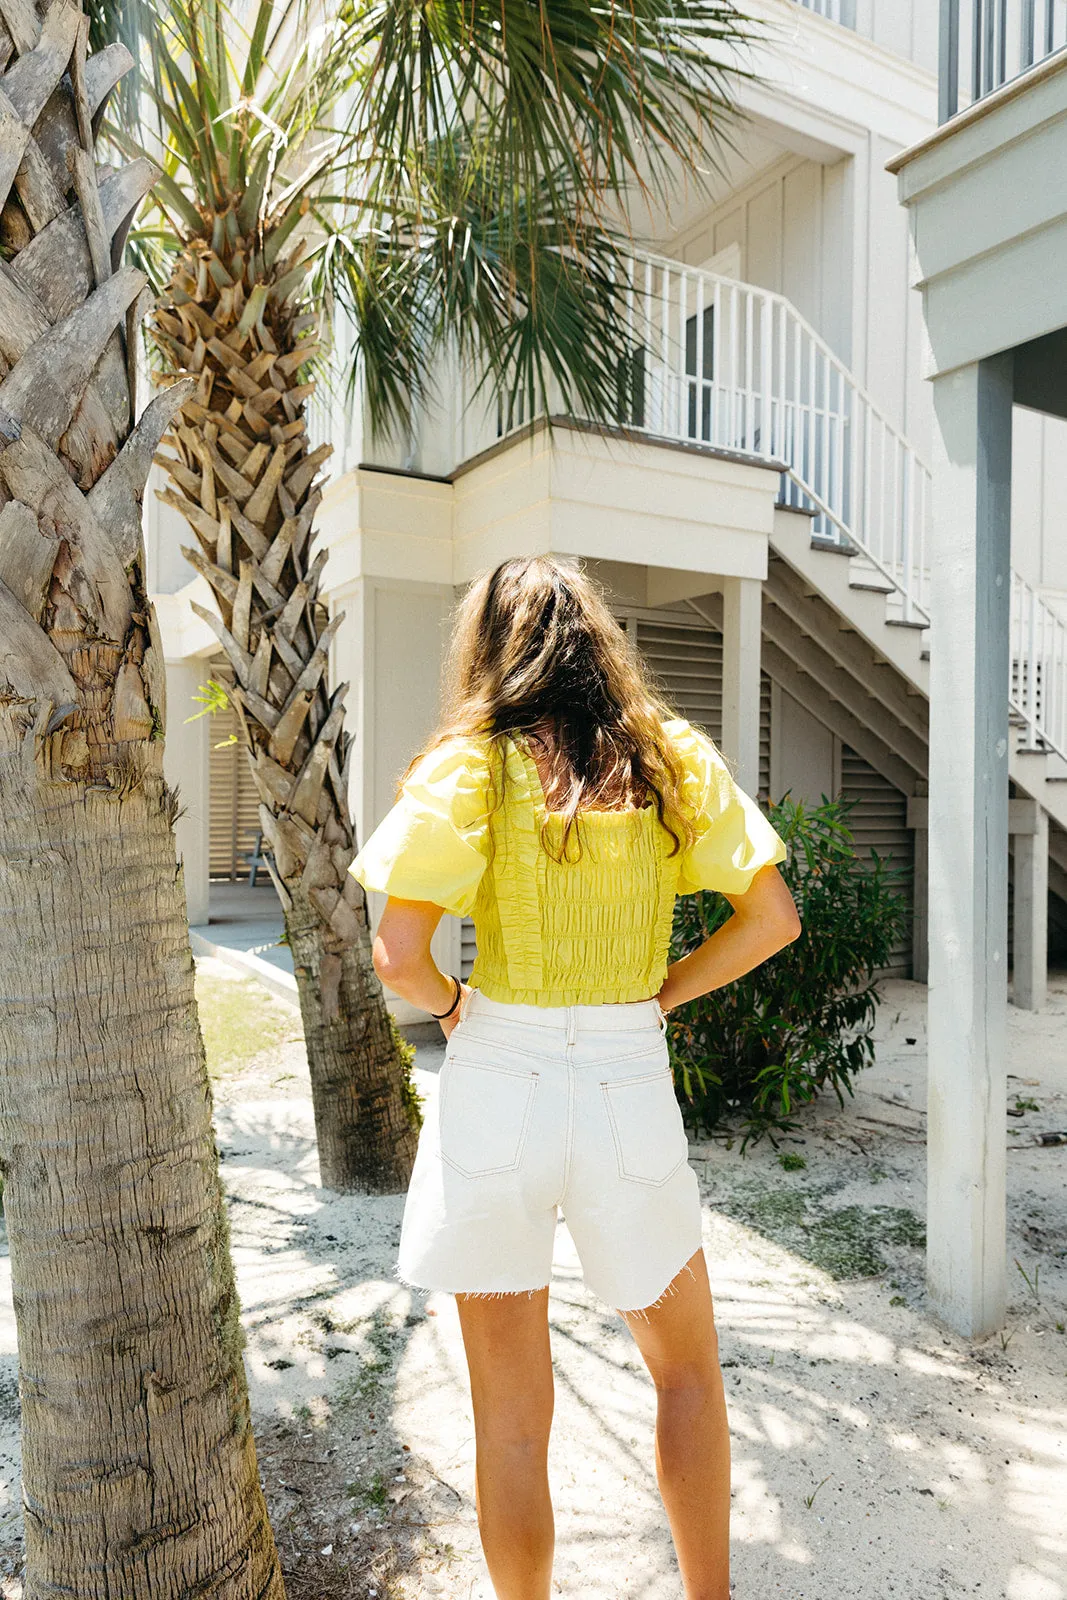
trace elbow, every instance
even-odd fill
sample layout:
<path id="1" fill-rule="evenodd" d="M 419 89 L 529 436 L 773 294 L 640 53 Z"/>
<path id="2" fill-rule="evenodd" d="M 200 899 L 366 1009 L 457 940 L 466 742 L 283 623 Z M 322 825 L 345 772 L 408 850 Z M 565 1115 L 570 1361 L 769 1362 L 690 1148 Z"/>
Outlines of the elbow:
<path id="1" fill-rule="evenodd" d="M 402 952 L 392 948 L 378 936 L 373 943 L 372 960 L 375 972 L 384 986 L 395 992 L 399 992 L 411 971 L 412 963 Z"/>
<path id="2" fill-rule="evenodd" d="M 784 911 L 778 921 L 776 929 L 776 949 L 782 949 L 796 941 L 802 932 L 802 924 L 794 904 L 789 909 Z"/>

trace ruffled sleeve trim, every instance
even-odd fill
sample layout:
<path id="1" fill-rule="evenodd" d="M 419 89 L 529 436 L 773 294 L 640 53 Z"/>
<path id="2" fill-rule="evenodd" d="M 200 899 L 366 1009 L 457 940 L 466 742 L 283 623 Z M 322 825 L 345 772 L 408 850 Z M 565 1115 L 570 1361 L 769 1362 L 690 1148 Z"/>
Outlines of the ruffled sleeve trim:
<path id="1" fill-rule="evenodd" d="M 695 841 L 684 854 L 680 863 L 677 894 L 713 890 L 733 896 L 743 895 L 760 869 L 786 860 L 786 846 L 754 802 L 735 782 L 713 742 L 681 718 L 665 723 L 665 728 L 685 770 L 683 792 L 696 833 Z"/>
<path id="2" fill-rule="evenodd" d="M 477 740 L 455 739 L 433 748 L 422 758 L 406 779 L 395 804 L 364 844 L 349 869 L 367 891 L 377 891 L 398 898 L 432 903 L 455 915 L 464 916 L 472 910 L 489 858 L 490 773 L 487 751 Z"/>

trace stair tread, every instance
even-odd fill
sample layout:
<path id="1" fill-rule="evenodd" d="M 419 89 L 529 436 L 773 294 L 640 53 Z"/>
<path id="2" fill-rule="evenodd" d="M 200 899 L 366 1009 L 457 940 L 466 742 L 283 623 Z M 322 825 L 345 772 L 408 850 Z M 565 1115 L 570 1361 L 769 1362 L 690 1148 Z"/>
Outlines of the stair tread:
<path id="1" fill-rule="evenodd" d="M 833 554 L 847 557 L 851 559 L 860 554 L 856 546 L 843 545 L 832 540 L 813 537 L 810 542 L 813 549 L 827 552 Z"/>

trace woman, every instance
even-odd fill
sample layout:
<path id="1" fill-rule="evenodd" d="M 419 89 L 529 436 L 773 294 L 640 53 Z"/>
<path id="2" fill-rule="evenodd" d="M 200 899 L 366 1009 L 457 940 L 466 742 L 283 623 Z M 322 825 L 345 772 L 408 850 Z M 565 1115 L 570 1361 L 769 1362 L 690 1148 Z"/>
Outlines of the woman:
<path id="1" fill-rule="evenodd" d="M 389 895 L 373 949 L 376 969 L 386 986 L 437 1018 L 448 1039 L 438 1102 L 423 1127 L 403 1221 L 398 1273 L 411 1286 L 455 1293 L 470 1374 L 476 1431 L 476 1501 L 484 1553 L 498 1600 L 549 1600 L 554 1533 L 546 1465 L 554 1393 L 546 1306 L 558 1207 L 562 1208 L 590 1287 L 624 1316 L 657 1388 L 656 1466 L 688 1600 L 729 1600 L 729 1440 L 710 1289 L 701 1243 L 701 1209 L 664 1040 L 666 1012 L 739 977 L 796 937 L 801 929 L 791 897 L 776 869 L 785 848 L 753 803 L 736 787 L 712 743 L 663 706 L 622 630 L 586 575 L 550 557 L 510 559 L 471 587 L 460 607 L 450 660 L 450 691 L 444 724 L 403 782 L 397 802 L 351 867 L 364 886 Z M 706 887 L 724 893 L 735 913 L 701 948 L 666 966 L 674 898 Z M 429 946 L 443 911 L 474 917 L 478 951 L 470 988 L 438 971 Z"/>

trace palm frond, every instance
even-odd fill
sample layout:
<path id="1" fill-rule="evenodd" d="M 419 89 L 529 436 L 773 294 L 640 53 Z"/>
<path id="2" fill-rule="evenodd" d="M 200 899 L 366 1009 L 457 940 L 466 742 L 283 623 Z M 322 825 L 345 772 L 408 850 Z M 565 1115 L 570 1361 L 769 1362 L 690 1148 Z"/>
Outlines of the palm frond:
<path id="1" fill-rule="evenodd" d="M 355 327 L 349 390 L 361 370 L 372 427 L 402 424 L 414 400 L 429 393 L 441 349 L 452 347 L 509 416 L 554 404 L 583 414 L 625 418 L 629 352 L 619 300 L 629 213 L 636 196 L 665 195 L 678 177 L 708 177 L 737 117 L 736 96 L 755 27 L 732 0 L 342 0 L 253 0 L 237 14 L 228 0 L 158 0 L 143 43 L 153 65 L 142 96 L 152 111 L 144 148 L 164 168 L 151 211 L 132 241 L 154 283 L 192 240 L 257 252 L 275 299 L 292 289 L 295 311 L 340 307 Z M 146 0 L 113 0 L 125 17 Z M 145 131 L 126 126 L 124 149 Z"/>
<path id="2" fill-rule="evenodd" d="M 748 74 L 744 54 L 760 29 L 728 0 L 464 0 L 378 0 L 367 9 L 359 48 L 374 51 L 359 103 L 362 122 L 372 132 L 376 153 L 418 152 L 444 137 L 491 138 L 509 175 L 505 191 L 519 197 L 558 175 L 567 175 L 565 195 L 585 219 L 601 212 L 608 197 L 622 198 L 628 186 L 667 192 L 681 165 L 694 170 L 714 161 L 716 145 L 736 116 L 736 85 Z"/>

